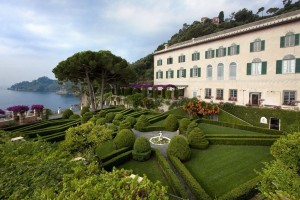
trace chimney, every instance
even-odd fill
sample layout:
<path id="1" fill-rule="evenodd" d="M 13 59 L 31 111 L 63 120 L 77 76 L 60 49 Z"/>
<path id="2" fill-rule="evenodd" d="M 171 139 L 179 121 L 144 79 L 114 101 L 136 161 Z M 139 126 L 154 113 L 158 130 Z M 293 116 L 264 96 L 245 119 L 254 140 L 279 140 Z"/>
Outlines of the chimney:
<path id="1" fill-rule="evenodd" d="M 166 42 L 164 45 L 165 49 L 168 49 L 168 44 Z"/>

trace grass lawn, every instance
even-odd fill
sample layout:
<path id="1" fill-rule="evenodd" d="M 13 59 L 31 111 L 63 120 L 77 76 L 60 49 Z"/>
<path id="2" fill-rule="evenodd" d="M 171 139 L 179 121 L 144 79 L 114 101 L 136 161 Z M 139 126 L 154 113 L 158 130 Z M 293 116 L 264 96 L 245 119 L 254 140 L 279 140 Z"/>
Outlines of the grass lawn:
<path id="1" fill-rule="evenodd" d="M 208 135 L 211 134 L 221 134 L 240 135 L 244 135 L 246 136 L 250 134 L 253 136 L 271 136 L 268 134 L 260 133 L 249 131 L 237 129 L 226 127 L 209 124 L 201 123 L 200 122 L 199 126 L 204 132 L 204 133 Z"/>
<path id="2" fill-rule="evenodd" d="M 159 165 L 154 156 L 152 156 L 148 161 L 142 162 L 136 161 L 132 159 L 132 160 L 125 163 L 117 167 L 119 168 L 123 168 L 129 170 L 133 170 L 134 175 L 135 174 L 138 174 L 139 176 L 143 176 L 144 173 L 150 181 L 151 180 L 153 182 L 160 181 L 164 186 L 168 186 L 168 192 L 169 192 L 174 194 L 166 179 L 164 174 L 163 174 L 162 170 Z"/>
<path id="3" fill-rule="evenodd" d="M 192 156 L 190 161 L 184 163 L 184 164 L 194 177 L 206 191 L 211 197 L 219 197 L 224 194 L 228 192 L 234 188 L 257 176 L 253 169 L 255 169 L 259 171 L 263 166 L 262 162 L 266 162 L 272 160 L 272 156 L 270 154 L 270 147 L 266 146 L 242 146 L 220 145 L 210 145 L 207 150 L 200 150 L 192 149 Z"/>
<path id="4" fill-rule="evenodd" d="M 221 110 L 218 116 L 218 120 L 222 122 L 228 122 L 226 123 L 236 124 L 249 126 L 249 124 L 243 121 L 238 118 L 233 116 L 226 112 L 222 110 Z"/>
<path id="5" fill-rule="evenodd" d="M 111 140 L 107 142 L 102 145 L 97 147 L 96 150 L 96 154 L 100 157 L 102 157 L 110 153 L 115 150 L 115 148 L 113 140 Z"/>

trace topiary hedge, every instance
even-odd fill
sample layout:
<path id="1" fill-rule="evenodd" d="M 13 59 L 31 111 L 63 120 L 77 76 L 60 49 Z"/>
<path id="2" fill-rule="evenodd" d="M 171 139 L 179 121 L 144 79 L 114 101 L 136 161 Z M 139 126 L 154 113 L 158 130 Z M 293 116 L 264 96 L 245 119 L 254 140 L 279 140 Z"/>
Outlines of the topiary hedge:
<path id="1" fill-rule="evenodd" d="M 109 160 L 108 161 L 103 163 L 103 165 L 104 169 L 110 171 L 114 166 L 118 166 L 128 161 L 132 158 L 132 152 L 131 150 L 126 152 L 125 152 Z"/>
<path id="2" fill-rule="evenodd" d="M 90 112 L 90 111 L 89 107 L 83 107 L 81 111 L 81 115 L 82 117 L 85 113 Z"/>
<path id="3" fill-rule="evenodd" d="M 68 118 L 74 120 L 75 119 L 79 119 L 80 117 L 80 115 L 76 114 L 74 114 L 72 115 Z"/>
<path id="4" fill-rule="evenodd" d="M 126 129 L 131 129 L 131 123 L 129 121 L 125 120 L 121 121 L 123 122 L 120 122 L 119 126 L 119 130 Z"/>
<path id="5" fill-rule="evenodd" d="M 190 119 L 186 118 L 182 118 L 179 122 L 179 128 L 180 134 L 186 134 L 187 129 L 189 124 L 191 123 Z"/>
<path id="6" fill-rule="evenodd" d="M 82 117 L 81 121 L 83 122 L 81 123 L 86 123 L 88 121 L 93 117 L 93 113 L 91 112 L 86 112 Z"/>
<path id="7" fill-rule="evenodd" d="M 97 119 L 96 124 L 99 125 L 105 125 L 106 123 L 106 119 L 102 117 L 102 118 Z"/>
<path id="8" fill-rule="evenodd" d="M 120 113 L 117 113 L 114 118 L 114 120 L 118 120 L 122 121 L 124 117 L 124 115 Z"/>
<path id="9" fill-rule="evenodd" d="M 100 110 L 102 111 L 98 112 L 96 116 L 99 118 L 102 118 L 103 117 L 104 119 L 107 113 L 107 111 L 105 110 Z"/>
<path id="10" fill-rule="evenodd" d="M 114 119 L 112 122 L 114 125 L 119 126 L 121 122 L 122 121 L 118 120 Z"/>
<path id="11" fill-rule="evenodd" d="M 116 114 L 114 112 L 110 112 L 105 115 L 106 123 L 112 123 L 112 121 L 113 121 Z"/>
<path id="12" fill-rule="evenodd" d="M 125 147 L 130 147 L 132 148 L 134 144 L 135 140 L 135 138 L 134 134 L 131 130 L 127 129 L 124 129 L 119 131 L 114 139 L 114 142 L 117 150 L 118 149 Z"/>
<path id="13" fill-rule="evenodd" d="M 165 119 L 164 124 L 165 130 L 170 131 L 176 131 L 178 128 L 179 124 L 177 118 L 176 119 L 175 115 L 171 114 Z"/>
<path id="14" fill-rule="evenodd" d="M 134 145 L 132 153 L 133 159 L 137 161 L 145 161 L 150 159 L 151 155 L 151 148 L 150 143 L 148 139 L 144 137 L 138 137 L 135 142 Z"/>
<path id="15" fill-rule="evenodd" d="M 185 136 L 181 135 L 175 135 L 170 141 L 170 142 L 167 148 L 167 154 L 171 156 L 175 156 L 176 157 L 182 161 L 186 161 L 190 159 L 191 155 L 191 150 L 189 146 L 188 141 Z"/>
<path id="16" fill-rule="evenodd" d="M 74 114 L 72 110 L 68 109 L 67 109 L 63 111 L 62 118 L 65 119 L 69 119 L 70 116 Z"/>
<path id="17" fill-rule="evenodd" d="M 195 128 L 198 127 L 198 123 L 194 121 L 193 121 L 188 125 L 185 135 L 187 135 L 188 136 L 191 131 Z"/>
<path id="18" fill-rule="evenodd" d="M 205 137 L 205 135 L 204 135 L 202 130 L 198 127 L 194 128 L 188 135 L 188 141 L 190 145 L 192 148 L 201 149 L 206 149 L 208 146 L 209 142 Z"/>
<path id="19" fill-rule="evenodd" d="M 137 121 L 136 118 L 135 118 L 131 116 L 127 116 L 125 119 L 125 121 L 126 121 L 130 122 L 131 126 L 131 128 L 133 128 Z"/>
<path id="20" fill-rule="evenodd" d="M 149 125 L 150 125 L 149 121 L 145 115 L 141 115 L 138 119 L 134 127 L 135 129 L 140 131 L 141 130 Z"/>

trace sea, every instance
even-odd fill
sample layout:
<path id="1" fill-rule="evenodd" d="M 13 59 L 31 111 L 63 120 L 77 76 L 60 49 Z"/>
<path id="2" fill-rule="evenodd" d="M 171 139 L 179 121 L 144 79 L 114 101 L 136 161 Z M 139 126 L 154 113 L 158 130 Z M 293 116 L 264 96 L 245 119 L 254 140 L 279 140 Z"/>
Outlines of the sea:
<path id="1" fill-rule="evenodd" d="M 73 110 L 79 109 L 78 108 L 80 104 L 80 98 L 73 95 L 63 95 L 57 94 L 54 92 L 29 92 L 19 91 L 7 90 L 8 87 L 6 87 L 2 86 L 1 88 L 0 86 L 0 109 L 5 110 L 9 107 L 12 106 L 21 105 L 25 105 L 29 106 L 29 108 L 34 104 L 40 104 L 44 105 L 44 107 L 49 109 L 53 111 L 53 112 L 57 111 L 59 107 L 63 110 L 64 109 L 70 108 L 72 106 Z"/>

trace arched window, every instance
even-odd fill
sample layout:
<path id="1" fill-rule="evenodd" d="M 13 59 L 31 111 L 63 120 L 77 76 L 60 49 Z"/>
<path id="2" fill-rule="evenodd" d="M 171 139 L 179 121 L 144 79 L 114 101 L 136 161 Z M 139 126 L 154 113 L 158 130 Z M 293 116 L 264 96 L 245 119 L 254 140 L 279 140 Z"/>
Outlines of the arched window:
<path id="1" fill-rule="evenodd" d="M 207 80 L 212 80 L 212 65 L 208 65 L 207 68 L 206 74 Z"/>
<path id="2" fill-rule="evenodd" d="M 217 67 L 217 79 L 220 80 L 224 80 L 224 65 L 221 63 L 219 63 Z"/>
<path id="3" fill-rule="evenodd" d="M 237 66 L 235 62 L 231 62 L 233 63 L 230 63 L 229 68 L 229 79 L 232 80 L 236 80 L 237 70 Z"/>
<path id="4" fill-rule="evenodd" d="M 290 54 L 285 56 L 284 56 L 282 64 L 282 73 L 295 73 L 296 60 L 295 56 L 294 56 Z"/>

